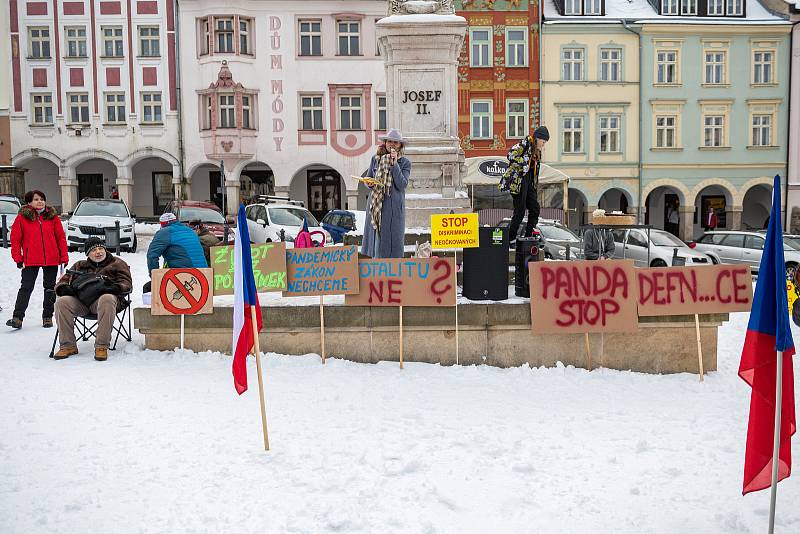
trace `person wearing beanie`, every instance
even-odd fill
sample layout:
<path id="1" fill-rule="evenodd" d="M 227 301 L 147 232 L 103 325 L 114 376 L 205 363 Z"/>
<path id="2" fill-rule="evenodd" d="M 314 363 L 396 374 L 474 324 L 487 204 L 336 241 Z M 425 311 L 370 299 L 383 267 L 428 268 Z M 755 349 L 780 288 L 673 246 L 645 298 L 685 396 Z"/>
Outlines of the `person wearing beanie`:
<path id="1" fill-rule="evenodd" d="M 613 259 L 615 251 L 615 244 L 613 232 L 606 228 L 597 228 L 594 224 L 594 219 L 605 216 L 605 210 L 601 209 L 596 209 L 592 214 L 593 223 L 586 229 L 583 235 L 584 247 L 584 256 L 586 260 Z"/>
<path id="2" fill-rule="evenodd" d="M 164 257 L 164 266 L 175 268 L 204 268 L 208 266 L 199 237 L 192 229 L 177 220 L 176 216 L 171 212 L 166 212 L 160 216 L 159 220 L 161 227 L 155 234 L 147 252 L 148 271 L 159 268 L 159 258 Z"/>
<path id="3" fill-rule="evenodd" d="M 97 315 L 97 327 L 95 333 L 95 361 L 106 361 L 116 314 L 127 306 L 127 300 L 120 296 L 132 290 L 132 280 L 129 266 L 124 260 L 109 253 L 102 240 L 93 237 L 86 240 L 84 247 L 87 259 L 76 262 L 61 278 L 55 288 L 56 299 L 55 306 L 55 316 L 58 328 L 59 350 L 53 356 L 57 361 L 79 353 L 78 352 L 74 328 L 75 318 L 91 314 Z"/>
<path id="4" fill-rule="evenodd" d="M 529 212 L 524 236 L 531 236 L 538 222 L 540 207 L 538 201 L 538 183 L 543 147 L 550 137 L 548 129 L 544 126 L 538 126 L 532 135 L 528 135 L 521 141 L 512 147 L 508 153 L 509 167 L 501 179 L 499 186 L 500 191 L 509 191 L 512 197 L 514 210 L 509 229 L 510 247 L 515 247 L 518 231 L 526 211 Z"/>

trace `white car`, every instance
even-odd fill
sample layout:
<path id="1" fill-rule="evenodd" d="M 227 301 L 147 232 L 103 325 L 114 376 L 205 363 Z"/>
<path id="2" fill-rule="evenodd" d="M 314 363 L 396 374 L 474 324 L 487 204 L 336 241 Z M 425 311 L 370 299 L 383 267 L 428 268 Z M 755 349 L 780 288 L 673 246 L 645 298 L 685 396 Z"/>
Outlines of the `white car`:
<path id="1" fill-rule="evenodd" d="M 66 234 L 68 247 L 70 251 L 82 250 L 84 242 L 90 237 L 96 237 L 106 240 L 106 230 L 115 228 L 116 221 L 119 221 L 120 229 L 120 246 L 123 251 L 135 252 L 137 247 L 137 239 L 135 233 L 135 220 L 123 200 L 107 199 L 83 198 L 73 212 L 69 213 L 66 223 Z"/>
<path id="2" fill-rule="evenodd" d="M 10 240 L 10 231 L 16 217 L 21 207 L 19 200 L 15 197 L 8 195 L 0 195 L 0 216 L 5 215 L 5 230 L 0 226 L 0 232 L 4 232 L 6 240 Z M 4 234 L 0 233 L 0 241 L 2 238 Z M 2 220 L 0 220 L 0 225 L 2 225 Z"/>
<path id="3" fill-rule="evenodd" d="M 268 202 L 264 203 L 252 204 L 246 207 L 247 224 L 251 243 L 275 242 L 284 241 L 292 243 L 302 228 L 304 220 L 308 222 L 308 229 L 312 234 L 312 239 L 318 242 L 321 240 L 319 235 L 313 232 L 320 232 L 325 236 L 324 245 L 332 244 L 333 240 L 330 234 L 320 226 L 320 224 L 311 212 L 300 205 L 291 203 L 276 203 Z"/>

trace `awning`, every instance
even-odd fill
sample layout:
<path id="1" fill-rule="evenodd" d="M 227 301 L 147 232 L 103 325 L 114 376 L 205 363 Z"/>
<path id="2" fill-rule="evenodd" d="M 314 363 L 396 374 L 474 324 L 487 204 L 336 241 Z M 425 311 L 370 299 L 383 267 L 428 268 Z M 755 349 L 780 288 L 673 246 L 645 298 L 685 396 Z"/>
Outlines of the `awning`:
<path id="1" fill-rule="evenodd" d="M 507 159 L 496 156 L 483 156 L 479 157 L 466 158 L 465 162 L 467 169 L 466 175 L 462 182 L 467 185 L 496 185 L 508 167 L 508 163 Z M 539 178 L 539 182 L 543 184 L 549 184 L 566 182 L 570 182 L 570 177 L 562 172 L 545 164 L 541 164 Z"/>

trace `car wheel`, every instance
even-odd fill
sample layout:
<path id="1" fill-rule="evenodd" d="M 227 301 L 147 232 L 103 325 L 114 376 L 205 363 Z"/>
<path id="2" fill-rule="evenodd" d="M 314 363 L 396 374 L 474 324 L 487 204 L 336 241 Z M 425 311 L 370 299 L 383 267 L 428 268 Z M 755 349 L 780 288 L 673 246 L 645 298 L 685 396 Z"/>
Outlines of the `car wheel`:
<path id="1" fill-rule="evenodd" d="M 129 252 L 134 253 L 137 251 L 138 245 L 138 239 L 135 235 L 134 237 L 133 243 L 132 247 L 129 248 Z"/>
<path id="2" fill-rule="evenodd" d="M 652 261 L 650 266 L 653 267 L 667 267 L 667 265 L 665 261 L 661 259 L 656 259 Z"/>
<path id="3" fill-rule="evenodd" d="M 710 260 L 712 264 L 716 265 L 720 263 L 718 259 L 713 256 L 709 255 L 707 255 Z"/>
<path id="4" fill-rule="evenodd" d="M 77 252 L 77 248 L 73 246 L 68 246 L 68 252 Z"/>

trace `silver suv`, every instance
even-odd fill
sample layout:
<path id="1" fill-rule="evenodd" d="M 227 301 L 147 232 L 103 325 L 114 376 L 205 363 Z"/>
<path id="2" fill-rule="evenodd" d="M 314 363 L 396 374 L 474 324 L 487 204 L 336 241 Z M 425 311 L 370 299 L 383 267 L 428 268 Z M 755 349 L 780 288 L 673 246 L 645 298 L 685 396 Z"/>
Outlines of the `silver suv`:
<path id="1" fill-rule="evenodd" d="M 703 234 L 700 238 L 689 245 L 694 249 L 707 255 L 713 263 L 740 264 L 746 264 L 750 266 L 752 272 L 757 273 L 759 268 L 765 242 L 765 234 L 760 232 L 740 231 L 710 231 Z M 800 264 L 800 244 L 784 235 L 784 258 L 786 266 L 787 274 L 793 276 Z"/>

